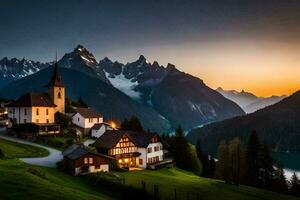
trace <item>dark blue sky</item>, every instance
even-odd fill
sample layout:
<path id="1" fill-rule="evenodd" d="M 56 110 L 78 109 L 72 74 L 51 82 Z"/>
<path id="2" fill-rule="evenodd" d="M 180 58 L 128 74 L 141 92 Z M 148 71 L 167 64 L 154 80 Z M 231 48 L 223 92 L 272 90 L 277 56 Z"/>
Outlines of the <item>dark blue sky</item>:
<path id="1" fill-rule="evenodd" d="M 290 35 L 295 29 L 299 29 L 300 2 L 284 0 L 280 1 L 253 0 L 249 1 L 200 1 L 126 1 L 122 0 L 118 1 L 109 0 L 105 1 L 95 0 L 78 1 L 30 0 L 1 0 L 0 13 L 0 56 L 19 57 L 27 57 L 44 61 L 52 59 L 56 48 L 61 52 L 69 51 L 77 44 L 82 44 L 96 53 L 99 58 L 117 51 L 125 50 L 121 59 L 126 59 L 126 52 L 129 48 L 142 53 L 145 47 L 160 44 L 172 44 L 190 42 L 202 40 L 218 40 L 225 37 L 257 37 L 266 32 L 270 34 L 275 29 L 275 35 Z"/>
<path id="2" fill-rule="evenodd" d="M 117 1 L 113 0 L 102 1 L 98 0 L 75 0 L 69 1 L 57 0 L 0 0 L 0 58 L 5 56 L 45 61 L 53 60 L 56 48 L 60 56 L 70 51 L 78 44 L 82 44 L 93 53 L 99 59 L 105 56 L 124 62 L 135 60 L 140 54 L 144 54 L 151 62 L 157 60 L 163 64 L 169 62 L 179 65 L 183 70 L 205 78 L 206 74 L 210 84 L 214 86 L 221 85 L 215 82 L 220 79 L 209 69 L 220 68 L 233 65 L 224 61 L 224 66 L 220 65 L 222 53 L 233 49 L 232 55 L 242 51 L 246 55 L 253 54 L 249 61 L 257 59 L 251 45 L 255 44 L 261 48 L 269 47 L 265 52 L 287 45 L 293 45 L 298 47 L 300 30 L 300 1 L 294 0 L 226 0 L 171 1 L 147 0 L 129 1 L 121 0 Z M 230 62 L 235 63 L 242 57 L 234 57 Z M 208 63 L 207 59 L 219 61 L 215 63 Z M 270 55 L 265 55 L 270 60 Z M 207 54 L 213 57 L 208 58 Z"/>

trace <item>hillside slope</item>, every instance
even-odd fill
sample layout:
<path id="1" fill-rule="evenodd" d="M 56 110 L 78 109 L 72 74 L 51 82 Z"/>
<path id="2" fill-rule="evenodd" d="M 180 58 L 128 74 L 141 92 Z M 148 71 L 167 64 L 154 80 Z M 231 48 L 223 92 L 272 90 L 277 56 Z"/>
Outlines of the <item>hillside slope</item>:
<path id="1" fill-rule="evenodd" d="M 201 199 L 208 200 L 214 200 L 218 199 L 223 200 L 262 200 L 260 199 L 269 200 L 283 200 L 281 199 L 289 200 L 298 199 L 294 197 L 256 188 L 241 185 L 239 186 L 228 184 L 226 184 L 222 181 L 211 179 L 204 178 L 197 176 L 190 172 L 184 171 L 176 168 L 172 168 L 168 169 L 164 168 L 165 169 L 155 170 L 157 171 L 147 170 L 133 172 L 117 173 L 125 178 L 125 183 L 129 185 L 133 185 L 135 187 L 141 187 L 141 183 L 143 180 L 146 184 L 147 191 L 153 191 L 154 185 L 158 185 L 160 199 L 165 200 L 174 199 L 174 189 L 176 189 L 177 199 L 181 200 L 182 199 L 197 200 Z"/>
<path id="2" fill-rule="evenodd" d="M 151 130 L 162 132 L 166 131 L 170 128 L 168 121 L 164 119 L 154 110 L 135 101 L 115 88 L 111 85 L 97 78 L 85 74 L 79 71 L 66 68 L 60 68 L 59 70 L 66 89 L 66 97 L 77 100 L 80 96 L 89 106 L 93 107 L 103 114 L 106 120 L 115 119 L 120 121 L 133 115 L 139 116 L 144 127 Z M 49 82 L 53 69 L 49 67 L 34 74 L 11 83 L 2 89 L 0 91 L 1 96 L 7 99 L 14 99 L 27 92 L 34 91 L 41 92 L 46 90 L 46 84 Z"/>
<path id="3" fill-rule="evenodd" d="M 210 153 L 215 153 L 218 145 L 222 139 L 229 140 L 235 137 L 239 137 L 244 145 L 247 140 L 252 130 L 256 130 L 260 139 L 268 144 L 272 149 L 279 150 L 288 150 L 293 151 L 300 150 L 300 125 L 299 121 L 300 117 L 300 90 L 292 95 L 273 105 L 260 110 L 248 115 L 222 121 L 206 125 L 204 127 L 191 130 L 187 137 L 191 143 L 195 143 L 199 139 L 205 150 Z"/>

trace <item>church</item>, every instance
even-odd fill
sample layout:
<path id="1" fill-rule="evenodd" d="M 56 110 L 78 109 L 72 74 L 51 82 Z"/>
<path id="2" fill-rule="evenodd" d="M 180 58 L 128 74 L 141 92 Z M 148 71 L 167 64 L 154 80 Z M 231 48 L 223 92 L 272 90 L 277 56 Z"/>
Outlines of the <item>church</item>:
<path id="1" fill-rule="evenodd" d="M 10 128 L 16 125 L 27 124 L 31 124 L 35 125 L 39 134 L 58 134 L 60 130 L 59 125 L 55 124 L 55 112 L 65 113 L 65 88 L 62 82 L 61 76 L 58 71 L 57 61 L 54 66 L 53 74 L 49 83 L 47 86 L 49 92 L 41 93 L 32 93 L 34 92 L 27 93 L 20 97 L 16 100 L 7 105 L 8 113 L 8 120 L 9 122 L 8 127 Z"/>

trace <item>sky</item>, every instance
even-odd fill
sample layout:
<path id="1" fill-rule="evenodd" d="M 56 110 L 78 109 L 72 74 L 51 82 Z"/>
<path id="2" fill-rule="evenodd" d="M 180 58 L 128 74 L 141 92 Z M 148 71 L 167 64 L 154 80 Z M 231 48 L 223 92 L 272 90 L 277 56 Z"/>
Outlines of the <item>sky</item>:
<path id="1" fill-rule="evenodd" d="M 42 0 L 0 0 L 0 57 L 13 57 L 44 61 L 50 61 L 54 59 L 56 48 L 60 57 L 65 53 L 70 52 L 77 44 L 81 44 L 94 54 L 98 60 L 105 57 L 125 63 L 134 61 L 142 54 L 151 62 L 156 60 L 161 64 L 173 63 L 181 70 L 201 78 L 209 86 L 213 88 L 221 87 L 224 89 L 247 90 L 259 96 L 264 96 L 290 94 L 300 89 L 300 0 L 215 0 L 181 1 L 153 0 L 141 1 L 109 0 L 105 1 L 97 0 L 74 0 L 70 1 Z"/>

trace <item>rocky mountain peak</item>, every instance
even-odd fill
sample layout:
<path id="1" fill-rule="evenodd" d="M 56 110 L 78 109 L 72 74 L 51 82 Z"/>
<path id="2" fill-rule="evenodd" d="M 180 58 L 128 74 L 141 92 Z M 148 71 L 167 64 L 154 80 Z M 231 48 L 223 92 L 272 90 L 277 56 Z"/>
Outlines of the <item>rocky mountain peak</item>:
<path id="1" fill-rule="evenodd" d="M 138 60 L 140 63 L 145 62 L 146 62 L 146 58 L 142 55 L 140 55 Z"/>

